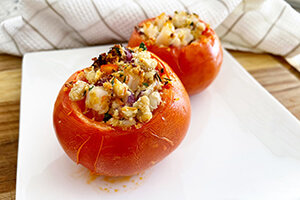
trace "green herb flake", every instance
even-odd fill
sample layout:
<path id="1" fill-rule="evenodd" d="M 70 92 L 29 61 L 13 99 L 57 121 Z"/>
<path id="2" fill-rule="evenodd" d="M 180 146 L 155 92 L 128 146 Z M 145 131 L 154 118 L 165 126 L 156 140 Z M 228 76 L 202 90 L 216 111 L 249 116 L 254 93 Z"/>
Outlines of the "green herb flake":
<path id="1" fill-rule="evenodd" d="M 84 97 L 86 94 L 86 89 L 83 94 Z"/>
<path id="2" fill-rule="evenodd" d="M 164 77 L 164 79 L 168 81 L 173 81 L 171 79 Z"/>
<path id="3" fill-rule="evenodd" d="M 127 81 L 126 80 L 126 76 L 124 76 L 124 78 L 123 82 Z"/>
<path id="4" fill-rule="evenodd" d="M 194 22 L 192 22 L 191 21 L 190 26 L 194 26 Z"/>
<path id="5" fill-rule="evenodd" d="M 96 86 L 93 86 L 88 89 L 89 91 L 95 87 Z"/>
<path id="6" fill-rule="evenodd" d="M 115 47 L 115 49 L 119 56 L 121 56 L 121 53 L 119 48 L 117 47 Z"/>
<path id="7" fill-rule="evenodd" d="M 141 83 L 147 87 L 149 86 L 148 83 L 144 82 L 145 83 Z"/>
<path id="8" fill-rule="evenodd" d="M 108 112 L 104 114 L 104 118 L 103 121 L 106 122 L 111 118 L 112 118 L 112 114 L 111 116 Z"/>
<path id="9" fill-rule="evenodd" d="M 111 82 L 112 85 L 114 85 L 115 78 L 114 76 Z"/>
<path id="10" fill-rule="evenodd" d="M 143 51 L 147 50 L 147 48 L 144 42 L 141 42 L 139 46 L 139 48 L 143 49 Z"/>
<path id="11" fill-rule="evenodd" d="M 155 76 L 160 80 L 158 81 L 162 82 L 162 80 L 160 76 L 156 73 Z"/>
<path id="12" fill-rule="evenodd" d="M 159 71 L 162 73 L 164 73 L 164 68 L 163 68 Z"/>

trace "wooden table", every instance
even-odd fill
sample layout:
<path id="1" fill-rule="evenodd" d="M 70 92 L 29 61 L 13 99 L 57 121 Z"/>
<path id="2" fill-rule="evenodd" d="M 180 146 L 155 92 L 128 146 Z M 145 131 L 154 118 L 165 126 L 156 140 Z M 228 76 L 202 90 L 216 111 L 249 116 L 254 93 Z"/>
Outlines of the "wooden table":
<path id="1" fill-rule="evenodd" d="M 0 199 L 15 199 L 16 170 L 17 164 L 18 138 L 19 128 L 20 91 L 21 85 L 21 66 L 22 58 L 6 55 L 0 55 L 0 89 L 1 93 L 0 98 Z M 257 54 L 231 51 L 230 52 L 238 61 L 242 66 L 246 68 L 251 75 L 277 99 L 295 116 L 300 120 L 300 73 L 294 69 L 280 57 L 273 56 L 266 54 Z"/>

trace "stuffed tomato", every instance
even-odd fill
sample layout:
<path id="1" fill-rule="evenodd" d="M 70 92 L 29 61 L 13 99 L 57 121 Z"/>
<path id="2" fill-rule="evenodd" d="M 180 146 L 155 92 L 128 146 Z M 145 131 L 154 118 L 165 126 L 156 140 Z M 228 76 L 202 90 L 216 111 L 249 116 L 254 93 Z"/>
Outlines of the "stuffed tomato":
<path id="1" fill-rule="evenodd" d="M 132 49 L 117 45 L 113 46 L 108 53 L 100 54 L 98 58 L 93 58 L 93 64 L 89 67 L 75 72 L 65 83 L 59 93 L 55 103 L 53 116 L 54 126 L 58 140 L 67 155 L 75 162 L 84 166 L 96 174 L 111 176 L 124 176 L 133 175 L 143 171 L 156 164 L 172 152 L 181 142 L 184 138 L 189 126 L 191 109 L 188 94 L 179 79 L 169 66 L 156 56 L 150 52 L 142 45 Z"/>
<path id="2" fill-rule="evenodd" d="M 196 14 L 188 14 L 185 12 L 175 12 L 173 17 L 168 16 L 163 13 L 159 16 L 155 18 L 146 20 L 140 23 L 134 30 L 129 41 L 128 46 L 132 47 L 137 46 L 143 41 L 146 45 L 148 50 L 152 52 L 169 64 L 181 80 L 187 91 L 191 95 L 202 91 L 210 85 L 216 77 L 220 69 L 223 58 L 223 54 L 221 44 L 216 34 L 210 26 L 204 22 L 200 20 Z"/>

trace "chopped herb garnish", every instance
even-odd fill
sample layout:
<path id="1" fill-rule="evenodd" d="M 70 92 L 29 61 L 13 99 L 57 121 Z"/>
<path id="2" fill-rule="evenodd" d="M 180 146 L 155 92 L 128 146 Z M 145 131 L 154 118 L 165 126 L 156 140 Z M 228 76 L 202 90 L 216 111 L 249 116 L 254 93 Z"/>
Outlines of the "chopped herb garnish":
<path id="1" fill-rule="evenodd" d="M 164 73 L 164 68 L 163 68 L 159 71 L 162 73 Z"/>
<path id="2" fill-rule="evenodd" d="M 112 114 L 111 116 L 108 112 L 104 114 L 104 118 L 103 121 L 106 122 L 111 118 L 112 118 Z"/>
<path id="3" fill-rule="evenodd" d="M 155 75 L 159 80 L 161 82 L 162 82 L 161 78 L 156 72 Z"/>
<path id="4" fill-rule="evenodd" d="M 115 47 L 116 50 L 119 56 L 121 56 L 121 53 L 119 48 L 117 47 Z"/>
<path id="5" fill-rule="evenodd" d="M 112 85 L 114 85 L 114 82 L 115 78 L 114 76 L 111 82 Z"/>
<path id="6" fill-rule="evenodd" d="M 119 77 L 123 77 L 123 74 L 120 74 Z"/>
<path id="7" fill-rule="evenodd" d="M 125 75 L 123 82 L 127 81 L 126 80 L 126 77 Z"/>
<path id="8" fill-rule="evenodd" d="M 192 22 L 191 21 L 190 26 L 194 26 L 194 22 Z"/>
<path id="9" fill-rule="evenodd" d="M 83 94 L 84 97 L 86 94 L 86 89 Z"/>
<path id="10" fill-rule="evenodd" d="M 89 91 L 95 87 L 96 86 L 93 86 L 88 89 Z"/>
<path id="11" fill-rule="evenodd" d="M 120 57 L 121 55 L 120 48 L 116 46 L 112 47 L 109 51 L 108 54 L 114 54 L 116 52 Z M 113 51 L 114 50 L 116 51 Z"/>
<path id="12" fill-rule="evenodd" d="M 145 42 L 141 42 L 139 46 L 139 48 L 142 48 L 144 52 L 146 49 L 147 51 L 147 48 L 145 44 L 143 43 Z"/>
<path id="13" fill-rule="evenodd" d="M 164 77 L 165 80 L 172 81 L 171 79 Z"/>
<path id="14" fill-rule="evenodd" d="M 145 83 L 141 83 L 147 87 L 149 86 L 148 83 L 144 82 Z"/>

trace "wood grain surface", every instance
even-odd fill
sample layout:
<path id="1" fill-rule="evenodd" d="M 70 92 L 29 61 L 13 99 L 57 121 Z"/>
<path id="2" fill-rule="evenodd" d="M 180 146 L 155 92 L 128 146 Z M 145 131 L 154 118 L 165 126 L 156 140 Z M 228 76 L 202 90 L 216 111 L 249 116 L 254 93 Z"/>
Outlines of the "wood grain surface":
<path id="1" fill-rule="evenodd" d="M 20 99 L 21 79 L 21 67 L 22 59 L 18 57 L 6 55 L 0 55 L 0 89 L 1 93 L 0 100 L 0 164 L 0 199 L 15 199 L 17 156 L 18 144 L 19 122 Z"/>
<path id="2" fill-rule="evenodd" d="M 231 55 L 233 55 L 237 60 L 257 81 L 281 103 L 296 117 L 300 120 L 300 73 L 292 68 L 283 58 L 269 55 L 267 54 L 256 54 L 252 53 L 238 52 L 230 51 Z"/>
<path id="3" fill-rule="evenodd" d="M 19 127 L 20 94 L 21 84 L 21 64 L 23 58 L 0 54 L 0 89 L 1 93 L 0 98 L 0 177 L 0 199 L 15 199 L 16 172 L 17 164 L 18 139 Z M 230 52 L 245 69 L 268 91 L 278 100 L 296 117 L 300 120 L 300 74 L 295 70 L 280 57 L 273 56 L 266 54 L 259 54 L 231 51 Z"/>

